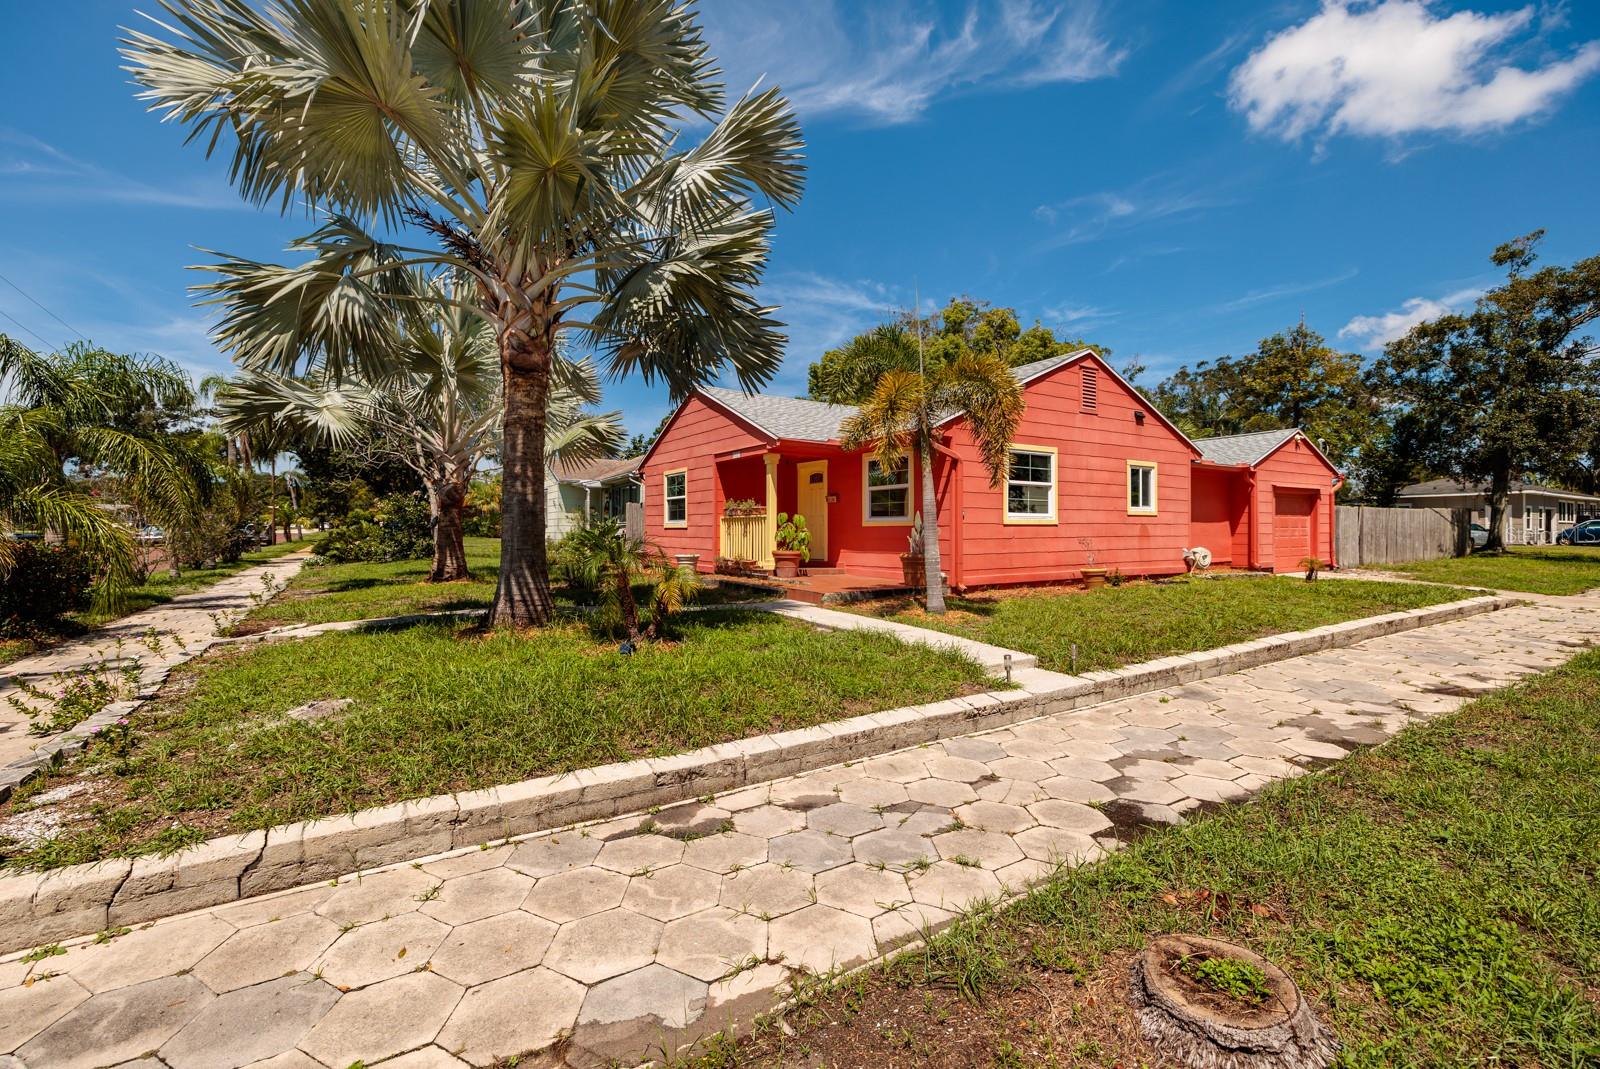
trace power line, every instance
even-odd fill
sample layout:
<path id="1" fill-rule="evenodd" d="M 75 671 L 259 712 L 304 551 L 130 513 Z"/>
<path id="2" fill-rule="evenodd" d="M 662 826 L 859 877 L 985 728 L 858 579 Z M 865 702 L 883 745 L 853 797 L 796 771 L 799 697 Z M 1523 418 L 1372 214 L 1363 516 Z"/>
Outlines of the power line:
<path id="1" fill-rule="evenodd" d="M 85 335 L 19 287 L 6 276 L 0 273 L 0 279 L 32 303 L 85 342 L 90 342 L 89 338 Z"/>
<path id="2" fill-rule="evenodd" d="M 17 319 L 0 308 L 0 316 L 4 316 L 8 320 L 38 340 L 48 349 L 54 348 L 47 340 Z"/>

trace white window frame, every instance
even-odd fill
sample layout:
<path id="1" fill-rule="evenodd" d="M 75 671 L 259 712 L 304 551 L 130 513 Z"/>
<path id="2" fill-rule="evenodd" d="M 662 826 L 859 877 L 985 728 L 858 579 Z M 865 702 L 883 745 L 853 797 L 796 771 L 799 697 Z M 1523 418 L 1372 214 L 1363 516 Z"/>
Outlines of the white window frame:
<path id="1" fill-rule="evenodd" d="M 1002 487 L 1002 502 L 1003 522 L 1008 525 L 1054 524 L 1058 522 L 1058 503 L 1059 468 L 1057 447 L 1016 443 L 1009 451 L 1006 478 Z M 1048 509 L 1046 513 L 1012 513 L 1010 506 L 1010 489 L 1013 483 L 1023 486 L 1046 486 L 1048 494 Z M 1012 479 L 1011 460 L 1017 454 L 1028 454 L 1048 457 L 1050 465 L 1050 475 L 1047 483 Z"/>
<path id="2" fill-rule="evenodd" d="M 663 526 L 672 529 L 688 528 L 688 468 L 681 468 L 663 472 Z M 670 491 L 670 480 L 675 476 L 683 476 L 683 492 L 679 495 L 673 495 Z M 672 520 L 671 515 L 672 501 L 681 501 L 683 505 L 683 518 L 679 520 Z"/>
<path id="3" fill-rule="evenodd" d="M 1159 487 L 1159 464 L 1153 461 L 1129 460 L 1127 464 L 1127 477 L 1124 484 L 1127 514 L 1137 516 L 1158 516 Z M 1134 501 L 1133 475 L 1135 471 L 1148 471 L 1148 501 L 1136 505 Z"/>
<path id="4" fill-rule="evenodd" d="M 909 454 L 903 457 L 905 465 L 905 481 L 900 483 L 872 485 L 870 471 L 872 465 L 879 462 L 872 454 L 864 454 L 862 460 L 862 522 L 866 525 L 911 525 L 914 512 L 913 488 L 914 482 Z M 871 507 L 872 491 L 902 489 L 906 490 L 904 514 L 895 516 L 873 516 Z"/>

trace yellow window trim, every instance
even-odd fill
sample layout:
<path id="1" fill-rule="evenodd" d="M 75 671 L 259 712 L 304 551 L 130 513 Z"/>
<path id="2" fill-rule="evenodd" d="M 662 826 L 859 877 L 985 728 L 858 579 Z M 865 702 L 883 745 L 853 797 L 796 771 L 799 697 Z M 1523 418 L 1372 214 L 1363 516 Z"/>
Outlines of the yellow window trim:
<path id="1" fill-rule="evenodd" d="M 662 472 L 663 522 L 664 528 L 673 529 L 682 529 L 688 527 L 688 470 L 686 467 Z M 684 493 L 681 498 L 684 503 L 684 519 L 680 521 L 670 521 L 670 500 L 666 491 L 668 477 L 681 474 L 684 476 Z"/>
<path id="2" fill-rule="evenodd" d="M 871 517 L 871 490 L 876 489 L 890 489 L 895 487 L 871 487 L 869 477 L 869 464 L 877 458 L 868 452 L 862 455 L 861 471 L 862 475 L 862 524 L 872 526 L 909 526 L 914 524 L 916 475 L 910 454 L 906 454 L 907 472 L 907 481 L 906 512 L 905 516 L 889 517 Z"/>
<path id="3" fill-rule="evenodd" d="M 1138 460 L 1128 460 L 1124 483 L 1124 497 L 1128 516 L 1158 516 L 1159 490 L 1159 463 L 1154 461 Z M 1137 468 L 1151 470 L 1150 489 L 1151 503 L 1146 507 L 1134 508 L 1131 504 L 1131 472 Z"/>
<path id="4" fill-rule="evenodd" d="M 1057 447 L 1013 442 L 1008 449 L 1008 465 L 1007 478 L 1003 480 L 1000 488 L 1003 525 L 1016 526 L 1059 526 L 1059 508 L 1060 486 L 1059 451 Z M 1051 513 L 1046 516 L 1012 516 L 1008 507 L 1009 459 L 1010 452 L 1048 453 L 1052 458 Z"/>

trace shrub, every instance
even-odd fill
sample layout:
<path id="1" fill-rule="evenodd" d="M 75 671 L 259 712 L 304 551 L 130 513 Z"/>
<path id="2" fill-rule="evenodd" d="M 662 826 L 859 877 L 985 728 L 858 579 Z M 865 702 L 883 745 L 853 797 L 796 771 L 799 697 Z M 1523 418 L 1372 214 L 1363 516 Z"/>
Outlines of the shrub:
<path id="1" fill-rule="evenodd" d="M 476 481 L 470 485 L 463 510 L 463 530 L 467 536 L 498 538 L 501 533 L 501 478 L 497 475 L 492 478 Z"/>
<path id="2" fill-rule="evenodd" d="M 10 561 L 0 582 L 0 636 L 23 636 L 55 623 L 66 613 L 88 607 L 90 601 L 89 592 L 94 577 L 90 560 L 84 553 L 72 547 L 25 540 L 8 545 Z"/>
<path id="3" fill-rule="evenodd" d="M 356 509 L 314 546 L 314 552 L 333 563 L 382 562 L 430 558 L 433 550 L 430 513 L 425 500 L 418 494 L 396 494 L 378 501 L 371 512 Z"/>

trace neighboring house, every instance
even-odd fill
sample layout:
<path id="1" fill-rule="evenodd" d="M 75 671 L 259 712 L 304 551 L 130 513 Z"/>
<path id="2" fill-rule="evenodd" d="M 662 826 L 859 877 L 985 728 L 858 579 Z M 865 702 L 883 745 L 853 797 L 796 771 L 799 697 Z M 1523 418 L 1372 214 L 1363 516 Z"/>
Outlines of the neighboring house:
<path id="1" fill-rule="evenodd" d="M 1203 458 L 1195 465 L 1192 498 L 1191 541 L 1212 551 L 1214 564 L 1282 572 L 1301 570 L 1303 561 L 1310 557 L 1332 564 L 1335 557 L 1335 494 L 1344 479 L 1326 456 L 1300 430 L 1288 429 L 1195 440 Z"/>
<path id="2" fill-rule="evenodd" d="M 1583 519 L 1600 516 L 1600 497 L 1517 479 L 1511 483 L 1504 520 L 1504 541 L 1508 544 L 1550 544 L 1562 530 Z M 1403 507 L 1448 509 L 1463 508 L 1471 510 L 1471 521 L 1484 527 L 1488 525 L 1488 483 L 1467 484 L 1447 478 L 1409 485 L 1399 492 L 1397 503 Z"/>
<path id="3" fill-rule="evenodd" d="M 569 464 L 553 459 L 547 466 L 546 488 L 547 498 L 547 534 L 554 539 L 579 526 L 589 515 L 601 515 L 625 519 L 628 503 L 642 503 L 643 497 L 637 474 L 643 457 L 622 459 L 606 459 Z"/>
<path id="4" fill-rule="evenodd" d="M 1228 542 L 1211 548 L 1221 560 L 1270 568 L 1283 559 L 1264 532 L 1248 540 L 1249 524 L 1277 524 L 1273 486 L 1310 495 L 1306 545 L 1321 544 L 1315 516 L 1328 508 L 1338 473 L 1295 432 L 1282 432 L 1278 447 L 1240 464 L 1213 462 L 1097 355 L 1087 349 L 1014 368 L 1025 391 L 1026 409 L 1013 443 L 1009 476 L 992 486 L 963 417 L 946 419 L 933 464 L 944 571 L 954 588 L 1067 580 L 1091 565 L 1119 570 L 1126 575 L 1167 575 L 1185 572 L 1184 550 L 1193 544 L 1192 480 L 1198 472 L 1224 503 L 1204 503 L 1201 530 Z M 868 577 L 897 578 L 922 490 L 914 462 L 886 472 L 867 450 L 847 451 L 840 446 L 841 426 L 854 407 L 705 387 L 689 394 L 645 457 L 640 471 L 651 496 L 645 510 L 647 538 L 671 554 L 698 554 L 700 570 L 710 571 L 720 557 L 771 564 L 777 513 L 803 514 L 812 532 L 812 562 Z M 729 501 L 756 501 L 754 515 L 723 515 Z M 1297 472 L 1308 449 L 1321 467 L 1318 475 Z"/>

